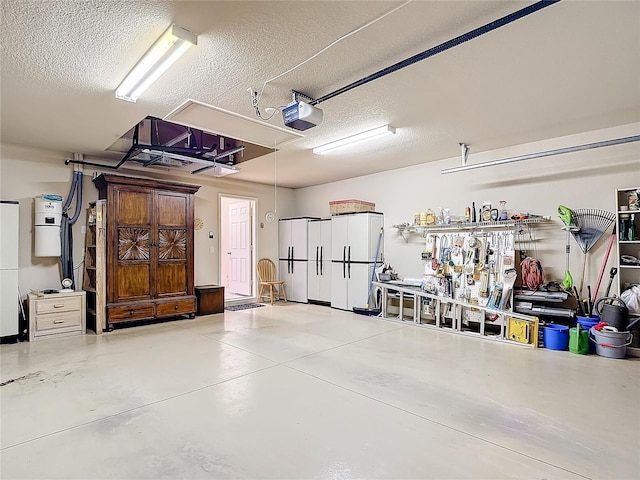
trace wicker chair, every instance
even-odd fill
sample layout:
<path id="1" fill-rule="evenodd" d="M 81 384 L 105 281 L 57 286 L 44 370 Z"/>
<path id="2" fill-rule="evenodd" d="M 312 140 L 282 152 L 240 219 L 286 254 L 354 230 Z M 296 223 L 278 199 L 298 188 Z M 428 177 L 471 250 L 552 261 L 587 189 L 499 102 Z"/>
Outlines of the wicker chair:
<path id="1" fill-rule="evenodd" d="M 282 299 L 286 302 L 287 300 L 285 286 L 285 282 L 281 280 L 278 280 L 276 268 L 274 262 L 266 258 L 261 258 L 257 264 L 257 272 L 259 279 L 259 292 L 258 296 L 259 300 L 268 295 L 270 299 L 271 305 L 273 305 L 274 299 Z"/>

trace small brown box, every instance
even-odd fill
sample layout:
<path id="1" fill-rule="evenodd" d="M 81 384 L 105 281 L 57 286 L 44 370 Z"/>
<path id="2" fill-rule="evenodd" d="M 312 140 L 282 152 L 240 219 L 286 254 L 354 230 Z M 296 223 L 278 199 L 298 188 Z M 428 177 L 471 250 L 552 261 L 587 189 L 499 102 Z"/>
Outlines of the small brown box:
<path id="1" fill-rule="evenodd" d="M 195 292 L 197 300 L 197 315 L 204 315 L 222 313 L 224 312 L 224 286 L 214 285 L 195 286 Z"/>

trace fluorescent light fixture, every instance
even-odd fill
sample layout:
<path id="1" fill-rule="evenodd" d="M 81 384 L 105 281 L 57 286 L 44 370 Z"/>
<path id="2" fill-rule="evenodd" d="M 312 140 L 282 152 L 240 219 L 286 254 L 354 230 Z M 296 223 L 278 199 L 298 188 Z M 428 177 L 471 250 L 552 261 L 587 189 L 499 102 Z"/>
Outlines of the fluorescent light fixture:
<path id="1" fill-rule="evenodd" d="M 389 125 L 387 125 L 366 131 L 317 147 L 313 149 L 313 154 L 324 154 L 330 151 L 334 150 L 355 144 L 371 138 L 391 134 L 395 134 L 395 128 Z"/>
<path id="2" fill-rule="evenodd" d="M 181 27 L 171 25 L 145 54 L 118 87 L 115 94 L 117 98 L 133 102 L 154 82 L 192 45 L 197 45 L 197 36 Z"/>

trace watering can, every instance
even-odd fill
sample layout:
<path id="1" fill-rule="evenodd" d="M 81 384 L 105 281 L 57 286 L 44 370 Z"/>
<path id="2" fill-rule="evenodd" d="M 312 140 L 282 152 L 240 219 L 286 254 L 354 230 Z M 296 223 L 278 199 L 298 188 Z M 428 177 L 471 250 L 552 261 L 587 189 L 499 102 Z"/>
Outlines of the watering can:
<path id="1" fill-rule="evenodd" d="M 635 319 L 629 324 L 629 312 L 627 306 L 623 300 L 618 297 L 603 297 L 596 303 L 595 308 L 596 312 L 600 315 L 600 321 L 604 322 L 611 326 L 615 327 L 619 332 L 627 331 L 640 320 L 640 317 Z"/>

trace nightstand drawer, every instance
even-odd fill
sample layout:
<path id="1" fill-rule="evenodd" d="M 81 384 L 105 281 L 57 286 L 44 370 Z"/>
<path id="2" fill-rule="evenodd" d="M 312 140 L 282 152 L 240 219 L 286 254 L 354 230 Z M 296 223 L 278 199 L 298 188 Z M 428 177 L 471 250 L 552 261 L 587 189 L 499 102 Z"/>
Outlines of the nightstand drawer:
<path id="1" fill-rule="evenodd" d="M 195 298 L 191 298 L 187 299 L 181 300 L 176 300 L 169 302 L 157 303 L 157 316 L 160 317 L 178 315 L 182 314 L 195 313 L 196 309 Z"/>
<path id="2" fill-rule="evenodd" d="M 73 329 L 80 330 L 81 326 L 81 316 L 80 311 L 70 313 L 63 313 L 65 312 L 45 315 L 40 315 L 36 317 L 36 327 L 38 332 L 41 332 L 49 330 L 66 330 Z"/>
<path id="3" fill-rule="evenodd" d="M 76 295 L 65 298 L 64 296 L 58 296 L 55 298 L 39 298 L 36 304 L 36 315 L 72 311 L 80 311 L 82 304 L 82 298 Z"/>

